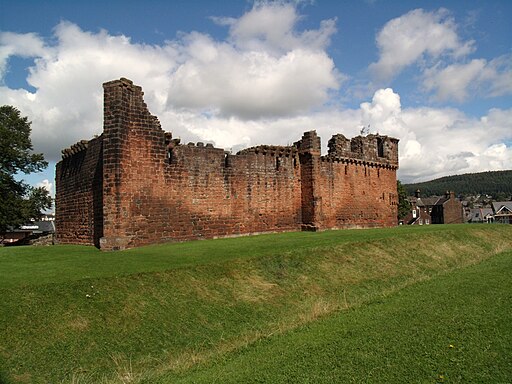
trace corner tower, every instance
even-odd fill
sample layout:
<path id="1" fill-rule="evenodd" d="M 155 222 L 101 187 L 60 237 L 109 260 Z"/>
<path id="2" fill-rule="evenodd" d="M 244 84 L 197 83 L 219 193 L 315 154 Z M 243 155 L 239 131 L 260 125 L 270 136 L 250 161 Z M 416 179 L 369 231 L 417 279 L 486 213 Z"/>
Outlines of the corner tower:
<path id="1" fill-rule="evenodd" d="M 129 79 L 121 78 L 104 84 L 103 178 L 103 218 L 104 222 L 103 233 L 100 243 L 102 249 L 110 250 L 123 249 L 131 246 L 136 224 L 146 219 L 147 215 L 142 215 L 134 209 L 133 203 L 136 202 L 139 206 L 154 204 L 147 200 L 153 195 L 152 186 L 160 184 L 155 179 L 161 180 L 162 176 L 161 169 L 166 157 L 165 134 L 161 128 L 158 119 L 149 112 L 147 106 L 144 102 L 142 88 L 133 84 Z"/>

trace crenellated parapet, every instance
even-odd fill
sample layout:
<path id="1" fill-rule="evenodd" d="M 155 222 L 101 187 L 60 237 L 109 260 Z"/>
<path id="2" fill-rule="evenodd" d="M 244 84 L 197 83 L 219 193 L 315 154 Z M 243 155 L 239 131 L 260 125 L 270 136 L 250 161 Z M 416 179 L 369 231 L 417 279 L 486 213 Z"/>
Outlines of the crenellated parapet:
<path id="1" fill-rule="evenodd" d="M 373 165 L 382 165 L 388 167 L 398 168 L 398 139 L 387 136 L 372 134 L 365 136 L 359 136 L 349 139 L 341 134 L 336 134 L 328 141 L 328 155 L 323 157 L 323 161 L 338 161 L 362 163 Z"/>
<path id="2" fill-rule="evenodd" d="M 279 146 L 265 145 L 256 146 L 244 149 L 238 152 L 237 155 L 259 154 L 284 157 L 295 156 L 298 152 L 297 148 L 293 146 Z"/>
<path id="3" fill-rule="evenodd" d="M 294 143 L 294 146 L 298 149 L 301 154 L 306 152 L 310 153 L 314 155 L 320 155 L 321 151 L 321 139 L 317 134 L 315 130 L 305 132 L 300 140 Z"/>

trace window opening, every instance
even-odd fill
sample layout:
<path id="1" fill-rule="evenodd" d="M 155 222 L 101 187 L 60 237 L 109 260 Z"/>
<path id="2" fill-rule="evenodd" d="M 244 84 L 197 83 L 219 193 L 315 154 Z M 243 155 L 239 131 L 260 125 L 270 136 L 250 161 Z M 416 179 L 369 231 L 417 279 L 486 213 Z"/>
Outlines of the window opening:
<path id="1" fill-rule="evenodd" d="M 377 153 L 378 157 L 384 157 L 384 140 L 381 138 L 377 138 Z"/>

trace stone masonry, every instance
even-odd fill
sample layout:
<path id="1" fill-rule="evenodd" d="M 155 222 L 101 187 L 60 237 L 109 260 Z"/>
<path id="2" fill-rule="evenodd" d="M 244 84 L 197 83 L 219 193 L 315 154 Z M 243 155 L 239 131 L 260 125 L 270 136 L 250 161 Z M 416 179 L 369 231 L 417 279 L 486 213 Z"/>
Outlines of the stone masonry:
<path id="1" fill-rule="evenodd" d="M 82 141 L 62 151 L 63 155 L 56 168 L 56 238 L 59 243 L 94 245 L 105 250 L 124 249 L 153 243 L 270 232 L 394 226 L 397 221 L 396 171 L 398 167 L 398 139 L 380 135 L 359 136 L 350 140 L 338 133 L 329 140 L 327 155 L 321 156 L 321 142 L 315 131 L 306 132 L 300 140 L 290 146 L 259 146 L 243 150 L 234 155 L 208 144 L 196 143 L 183 144 L 170 133 L 163 131 L 157 118 L 150 114 L 144 102 L 142 88 L 123 78 L 104 84 L 104 134 L 89 141 Z"/>

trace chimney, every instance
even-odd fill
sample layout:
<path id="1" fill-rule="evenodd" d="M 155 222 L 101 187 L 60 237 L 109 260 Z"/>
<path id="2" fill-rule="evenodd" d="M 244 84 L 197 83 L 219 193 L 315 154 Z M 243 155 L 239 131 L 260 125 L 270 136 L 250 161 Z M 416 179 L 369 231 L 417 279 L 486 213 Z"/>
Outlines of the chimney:
<path id="1" fill-rule="evenodd" d="M 448 191 L 448 189 L 445 193 L 445 197 L 448 199 L 454 199 L 455 197 L 455 192 L 453 191 Z"/>

